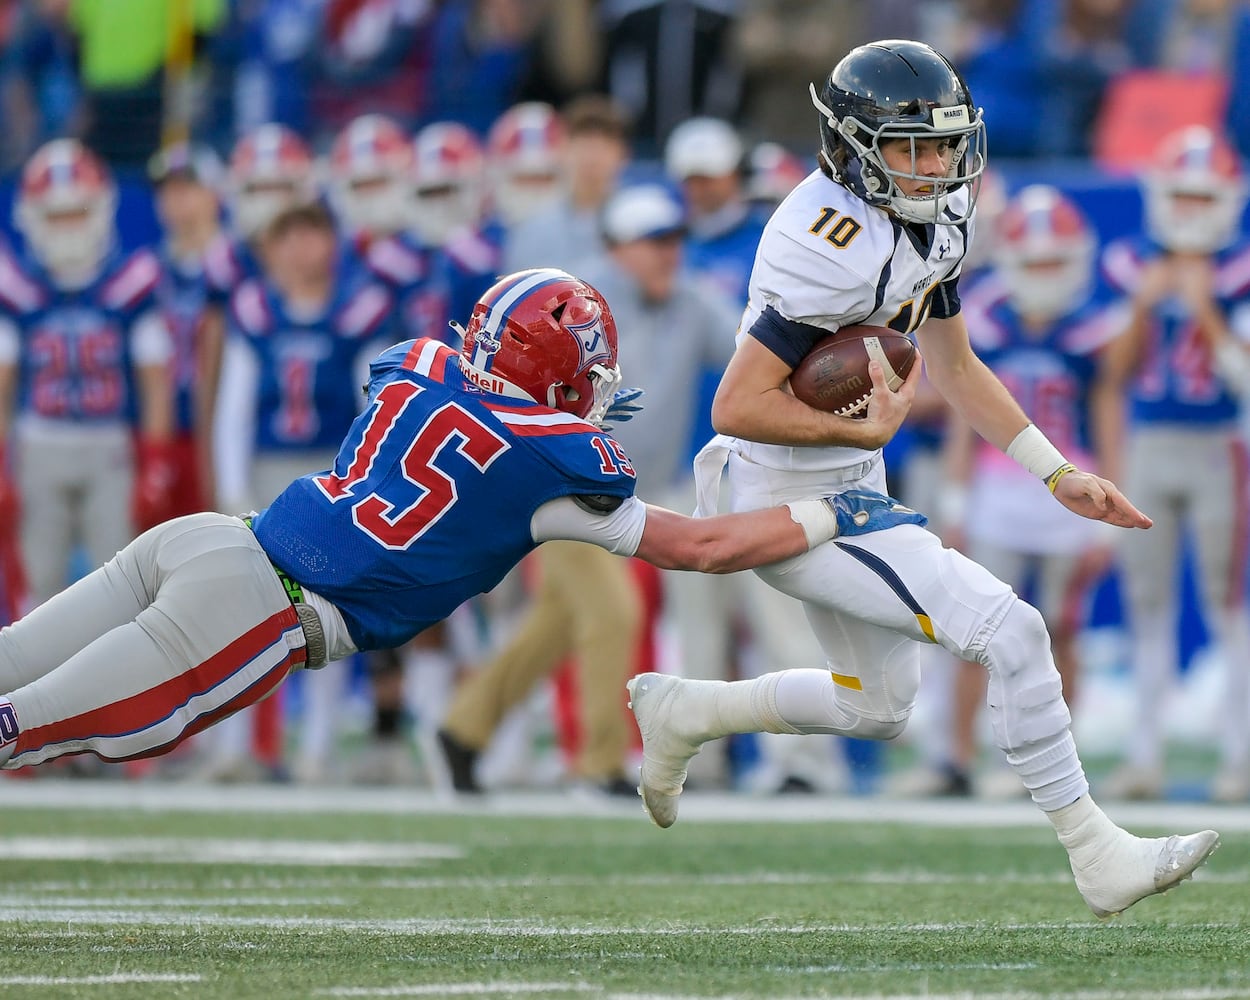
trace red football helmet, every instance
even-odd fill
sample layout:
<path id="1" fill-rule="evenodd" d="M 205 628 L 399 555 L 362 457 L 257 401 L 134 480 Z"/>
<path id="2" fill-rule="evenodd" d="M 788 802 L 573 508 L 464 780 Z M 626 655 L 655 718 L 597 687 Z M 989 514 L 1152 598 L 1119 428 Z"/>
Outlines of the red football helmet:
<path id="1" fill-rule="evenodd" d="M 775 208 L 810 172 L 803 160 L 778 143 L 767 141 L 757 144 L 752 150 L 748 159 L 748 171 L 747 194 L 752 201 Z"/>
<path id="2" fill-rule="evenodd" d="M 1154 165 L 1143 176 L 1147 230 L 1152 238 L 1167 249 L 1180 252 L 1211 253 L 1229 244 L 1236 235 L 1247 192 L 1236 155 L 1227 142 L 1207 127 L 1196 125 L 1187 127 L 1166 137 L 1159 146 Z"/>
<path id="3" fill-rule="evenodd" d="M 997 228 L 998 242 L 996 257 L 1000 271 L 1013 305 L 1022 314 L 1049 317 L 1064 315 L 1083 303 L 1091 288 L 1096 241 L 1092 228 L 1077 206 L 1056 189 L 1046 185 L 1032 185 L 1021 190 L 1004 208 Z"/>
<path id="4" fill-rule="evenodd" d="M 308 147 L 293 131 L 279 124 L 269 123 L 258 127 L 241 138 L 232 150 L 229 167 L 228 192 L 232 220 L 237 234 L 245 238 L 253 238 L 283 210 L 292 205 L 313 200 L 317 194 L 313 160 Z"/>
<path id="5" fill-rule="evenodd" d="M 432 123 L 420 130 L 413 143 L 414 155 L 413 179 L 415 188 L 415 213 L 413 227 L 423 242 L 436 246 L 444 246 L 453 233 L 462 228 L 477 225 L 483 213 L 484 156 L 481 144 L 469 129 L 456 122 Z"/>
<path id="6" fill-rule="evenodd" d="M 478 300 L 463 339 L 462 366 L 469 378 L 489 391 L 534 401 L 594 423 L 601 421 L 622 378 L 617 364 L 618 346 L 616 325 L 605 299 L 594 287 L 556 268 L 539 268 L 509 274 L 498 281 Z"/>
<path id="7" fill-rule="evenodd" d="M 487 139 L 495 207 L 506 224 L 511 226 L 534 214 L 560 194 L 563 184 L 563 153 L 565 142 L 564 128 L 558 114 L 550 105 L 539 102 L 527 102 L 514 106 L 496 120 Z"/>
<path id="8" fill-rule="evenodd" d="M 353 119 L 336 137 L 329 156 L 330 199 L 349 230 L 375 235 L 386 235 L 406 228 L 411 220 L 410 188 L 414 154 L 409 138 L 394 121 L 380 114 L 366 114 Z"/>
<path id="9" fill-rule="evenodd" d="M 33 254 L 59 283 L 69 287 L 82 287 L 94 278 L 113 244 L 115 233 L 116 190 L 109 170 L 96 155 L 76 139 L 59 139 L 47 143 L 35 152 L 23 169 L 14 212 L 16 226 L 22 232 Z"/>

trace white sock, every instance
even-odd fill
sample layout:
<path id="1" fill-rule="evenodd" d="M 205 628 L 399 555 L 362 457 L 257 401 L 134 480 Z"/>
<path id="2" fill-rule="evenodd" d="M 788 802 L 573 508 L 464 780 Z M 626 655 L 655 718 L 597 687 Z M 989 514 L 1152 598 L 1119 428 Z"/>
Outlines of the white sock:
<path id="1" fill-rule="evenodd" d="M 692 712 L 699 703 L 706 709 L 688 718 L 692 731 L 692 737 L 704 742 L 733 734 L 760 732 L 800 734 L 800 730 L 788 724 L 779 713 L 776 698 L 778 683 L 784 675 L 801 671 L 784 671 L 763 675 L 755 679 L 731 682 L 690 680 L 684 681 L 685 686 L 702 690 L 707 698 L 692 702 Z"/>
<path id="2" fill-rule="evenodd" d="M 1094 801 L 1088 792 L 1066 806 L 1045 812 L 1054 827 L 1060 841 L 1072 859 L 1074 865 L 1089 865 L 1098 857 L 1109 841 L 1128 834 L 1111 821 Z"/>
<path id="3" fill-rule="evenodd" d="M 1029 791 L 1034 802 L 1042 809 L 1050 813 L 1087 795 L 1089 786 L 1070 731 L 1065 730 L 1046 741 L 1028 745 L 1006 753 L 1007 761 Z"/>

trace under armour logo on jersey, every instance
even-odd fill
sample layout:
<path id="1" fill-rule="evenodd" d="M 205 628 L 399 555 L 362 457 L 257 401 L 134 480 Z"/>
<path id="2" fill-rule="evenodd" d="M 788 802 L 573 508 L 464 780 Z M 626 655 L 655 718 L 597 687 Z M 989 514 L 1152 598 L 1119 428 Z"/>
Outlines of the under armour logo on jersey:
<path id="1" fill-rule="evenodd" d="M 941 261 L 951 249 L 951 244 L 949 239 L 938 246 L 938 257 Z"/>
<path id="2" fill-rule="evenodd" d="M 581 357 L 579 371 L 598 361 L 611 361 L 611 355 L 602 318 L 598 315 L 582 323 L 570 323 L 565 326 L 574 336 L 578 343 Z"/>

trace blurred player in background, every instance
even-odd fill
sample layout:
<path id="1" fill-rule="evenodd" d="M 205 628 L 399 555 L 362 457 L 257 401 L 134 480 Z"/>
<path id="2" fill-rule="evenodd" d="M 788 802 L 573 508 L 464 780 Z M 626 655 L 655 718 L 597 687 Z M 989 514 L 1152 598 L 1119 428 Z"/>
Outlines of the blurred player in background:
<path id="1" fill-rule="evenodd" d="M 86 751 L 111 761 L 159 755 L 201 729 L 274 692 L 293 669 L 316 668 L 360 650 L 398 647 L 475 595 L 491 588 L 528 552 L 547 539 L 577 539 L 669 567 L 724 572 L 791 557 L 838 535 L 872 530 L 883 517 L 897 517 L 887 497 L 865 493 L 700 521 L 644 504 L 633 495 L 635 472 L 623 448 L 600 425 L 612 415 L 620 380 L 614 319 L 599 292 L 565 272 L 542 268 L 501 278 L 476 307 L 460 354 L 432 339 L 400 342 L 370 365 L 367 409 L 353 423 L 331 469 L 297 479 L 254 519 L 209 513 L 172 520 L 144 534 L 102 568 L 0 634 L 0 763 L 12 769 Z M 284 238 L 281 219 L 270 240 Z"/>
<path id="2" fill-rule="evenodd" d="M 1221 767 L 1210 793 L 1218 800 L 1239 801 L 1250 796 L 1250 625 L 1245 600 L 1247 509 L 1245 448 L 1237 432 L 1239 396 L 1246 389 L 1245 337 L 1250 334 L 1250 245 L 1237 234 L 1246 193 L 1237 159 L 1224 140 L 1200 126 L 1164 137 L 1155 165 L 1143 174 L 1146 233 L 1109 245 L 1102 260 L 1107 278 L 1128 303 L 1127 329 L 1109 348 L 1097 397 L 1099 462 L 1109 475 L 1120 476 L 1157 518 L 1152 532 L 1119 540 L 1131 630 L 1136 706 L 1135 726 L 1125 765 L 1108 780 L 1108 794 L 1152 799 L 1164 794 L 1164 709 L 1177 671 L 1179 562 L 1182 531 L 1192 539 L 1202 612 L 1227 674 L 1220 734 Z"/>
<path id="3" fill-rule="evenodd" d="M 999 380 L 971 353 L 957 289 L 986 151 L 983 119 L 957 69 L 923 43 L 898 40 L 861 45 L 843 58 L 811 97 L 820 114 L 821 170 L 802 183 L 772 216 L 761 242 L 737 349 L 718 390 L 713 416 L 721 433 L 699 456 L 701 512 L 710 512 L 727 462 L 731 510 L 746 511 L 829 489 L 882 488 L 886 479 L 880 451 L 905 418 L 922 366 L 915 365 L 896 393 L 888 390 L 881 363 L 871 362 L 866 421 L 812 409 L 785 390 L 789 376 L 813 345 L 846 324 L 868 324 L 917 335 L 930 378 L 961 419 L 1043 481 L 1061 504 L 1083 515 L 1130 528 L 1151 523 L 1110 482 L 1080 470 L 1029 420 Z M 636 676 L 628 685 L 645 746 L 640 788 L 650 816 L 662 827 L 674 823 L 688 761 L 707 740 L 737 732 L 832 733 L 878 740 L 895 739 L 907 724 L 920 682 L 918 643 L 936 643 L 987 668 L 995 739 L 1066 847 L 1080 893 L 1096 915 L 1114 914 L 1188 876 L 1219 844 L 1213 830 L 1185 837 L 1138 839 L 1112 823 L 1090 798 L 1043 618 L 1002 582 L 913 522 L 891 526 L 758 570 L 764 580 L 800 601 L 828 659 L 825 669 L 790 669 L 739 682 L 693 681 L 657 674 Z"/>
<path id="4" fill-rule="evenodd" d="M 0 257 L 0 444 L 13 437 L 13 468 L 20 505 L 21 550 L 33 603 L 41 604 L 66 585 L 72 550 L 81 544 L 92 565 L 101 565 L 133 538 L 137 527 L 159 522 L 166 511 L 172 484 L 172 393 L 169 370 L 174 348 L 155 294 L 162 276 L 158 259 L 146 250 L 125 256 L 116 249 L 114 182 L 101 161 L 76 140 L 56 140 L 40 148 L 22 169 L 14 217 L 26 243 L 26 258 Z"/>
<path id="5" fill-rule="evenodd" d="M 331 465 L 339 442 L 359 411 L 368 359 L 394 337 L 392 295 L 341 245 L 332 216 L 320 202 L 286 208 L 266 228 L 259 243 L 263 275 L 243 282 L 230 298 L 215 437 L 218 492 L 225 509 L 246 512 L 271 502 L 294 477 Z M 247 747 L 247 725 L 237 722 L 218 728 L 215 749 L 199 777 L 232 780 L 256 776 L 255 762 Z M 316 743 L 301 749 L 300 771 L 311 778 L 325 765 L 331 749 L 325 730 L 307 726 L 304 734 Z"/>
<path id="6" fill-rule="evenodd" d="M 566 141 L 563 123 L 554 108 L 542 102 L 525 102 L 512 107 L 495 121 L 487 138 L 488 178 L 493 208 L 505 228 L 511 229 L 555 203 L 563 192 L 565 183 L 563 151 Z"/>
<path id="7" fill-rule="evenodd" d="M 1078 208 L 1055 188 L 1037 185 L 1018 192 L 1001 215 L 994 272 L 967 294 L 964 311 L 973 348 L 1052 442 L 1083 468 L 1095 468 L 1089 427 L 1090 397 L 1101 349 L 1117 334 L 1123 313 L 1095 295 L 1096 235 Z M 1031 592 L 1049 633 L 1065 701 L 1071 710 L 1077 697 L 1080 669 L 1077 641 L 1091 587 L 1110 564 L 1109 538 L 1098 523 L 1084 519 L 1056 504 L 1043 484 L 975 434 L 965 420 L 953 416 L 947 431 L 949 482 L 944 508 L 952 523 L 945 539 L 1021 594 Z M 965 661 L 958 669 L 946 767 L 947 782 L 971 789 L 980 747 L 976 722 L 986 698 L 986 672 L 980 664 Z M 985 794 L 1023 794 L 1023 786 L 1011 771 L 999 768 L 984 778 L 977 789 Z"/>
<path id="8" fill-rule="evenodd" d="M 538 266 L 577 268 L 600 257 L 604 250 L 600 227 L 600 212 L 630 160 L 629 123 L 624 111 L 608 97 L 589 95 L 572 100 L 559 115 L 566 139 L 558 149 L 562 164 L 560 191 L 556 198 L 508 228 L 505 239 L 504 262 L 509 269 Z M 501 192 L 505 202 L 514 194 L 505 186 Z"/>
<path id="9" fill-rule="evenodd" d="M 501 268 L 504 226 L 490 214 L 487 165 L 481 145 L 470 130 L 454 121 L 427 125 L 414 137 L 414 233 L 420 242 L 442 254 L 450 317 L 467 315 L 484 290 L 493 283 Z"/>
<path id="10" fill-rule="evenodd" d="M 156 252 L 163 266 L 157 295 L 172 336 L 174 348 L 173 376 L 175 397 L 174 471 L 169 516 L 179 516 L 209 509 L 213 499 L 209 429 L 197 421 L 211 411 L 211 403 L 197 398 L 205 387 L 198 371 L 204 347 L 201 343 L 208 306 L 204 259 L 208 247 L 219 237 L 221 226 L 218 186 L 221 182 L 221 167 L 211 149 L 182 145 L 169 146 L 152 157 L 148 171 L 154 190 L 156 212 L 164 234 Z"/>

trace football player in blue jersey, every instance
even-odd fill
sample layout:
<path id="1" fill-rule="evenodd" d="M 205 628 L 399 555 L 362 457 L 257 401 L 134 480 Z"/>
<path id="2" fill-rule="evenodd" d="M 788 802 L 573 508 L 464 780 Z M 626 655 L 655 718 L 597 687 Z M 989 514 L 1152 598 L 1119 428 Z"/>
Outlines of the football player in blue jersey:
<path id="1" fill-rule="evenodd" d="M 849 52 L 811 96 L 820 114 L 820 166 L 776 209 L 761 239 L 735 353 L 718 390 L 712 419 L 722 434 L 701 452 L 702 510 L 711 511 L 726 462 L 733 511 L 751 511 L 790 498 L 885 485 L 881 449 L 898 427 L 875 420 L 891 393 L 874 390 L 866 404 L 868 423 L 808 407 L 786 391 L 789 376 L 813 344 L 846 325 L 865 324 L 917 335 L 932 384 L 973 429 L 1043 481 L 1061 504 L 1082 515 L 1130 528 L 1151 524 L 1109 481 L 1078 469 L 1031 421 L 970 347 L 957 285 L 969 239 L 985 147 L 983 119 L 961 76 L 946 58 L 920 42 L 896 40 L 866 44 Z M 919 643 L 934 643 L 987 668 L 995 740 L 1067 849 L 1078 888 L 1096 915 L 1111 915 L 1186 878 L 1219 844 L 1215 831 L 1154 840 L 1135 837 L 1112 823 L 1090 798 L 1043 618 L 1006 585 L 914 523 L 831 544 L 758 571 L 771 585 L 800 600 L 828 660 L 825 669 L 789 669 L 733 684 L 644 673 L 628 683 L 644 743 L 641 790 L 650 815 L 662 827 L 674 823 L 688 761 L 706 741 L 738 732 L 829 733 L 888 741 L 907 725 L 919 684 Z"/>
<path id="2" fill-rule="evenodd" d="M 100 565 L 144 527 L 163 521 L 171 483 L 172 392 L 168 371 L 172 348 L 168 327 L 154 295 L 162 272 L 157 257 L 145 250 L 126 255 L 116 247 L 116 188 L 102 161 L 74 139 L 49 142 L 34 154 L 23 170 L 14 216 L 25 239 L 24 257 L 0 257 L 0 467 L 11 426 L 15 473 L 21 500 L 21 546 L 34 602 L 43 602 L 64 586 L 75 538 L 80 539 L 94 565 Z"/>
<path id="3" fill-rule="evenodd" d="M 1202 125 L 1164 136 L 1153 164 L 1143 174 L 1146 233 L 1113 242 L 1103 254 L 1104 273 L 1130 312 L 1122 335 L 1110 344 L 1095 397 L 1100 458 L 1109 474 L 1119 475 L 1161 515 L 1155 531 L 1122 539 L 1120 548 L 1131 631 L 1136 704 L 1133 734 L 1124 765 L 1108 780 L 1108 792 L 1134 798 L 1156 798 L 1164 792 L 1163 736 L 1169 693 L 1177 665 L 1177 586 L 1181 536 L 1191 538 L 1202 615 L 1226 668 L 1219 729 L 1220 768 L 1210 793 L 1216 800 L 1245 801 L 1250 795 L 1250 621 L 1245 594 L 1247 525 L 1245 445 L 1237 433 L 1247 363 L 1246 319 L 1250 302 L 1250 242 L 1238 232 L 1246 197 L 1246 180 L 1228 142 Z"/>
<path id="4" fill-rule="evenodd" d="M 0 762 L 11 769 L 86 751 L 112 761 L 159 755 L 214 722 L 271 694 L 294 668 L 317 668 L 357 651 L 399 646 L 471 597 L 493 587 L 527 552 L 548 539 L 577 539 L 669 568 L 725 572 L 790 558 L 837 536 L 923 519 L 880 494 L 855 493 L 700 521 L 645 504 L 634 496 L 635 472 L 625 451 L 604 428 L 620 383 L 615 322 L 599 292 L 564 271 L 540 269 L 505 276 L 476 304 L 460 354 L 432 339 L 403 342 L 382 353 L 371 365 L 366 407 L 345 438 L 332 468 L 296 479 L 268 508 L 247 518 L 205 513 L 172 520 L 143 534 L 104 566 L 0 634 Z M 911 382 L 867 420 L 879 434 L 905 413 Z"/>

